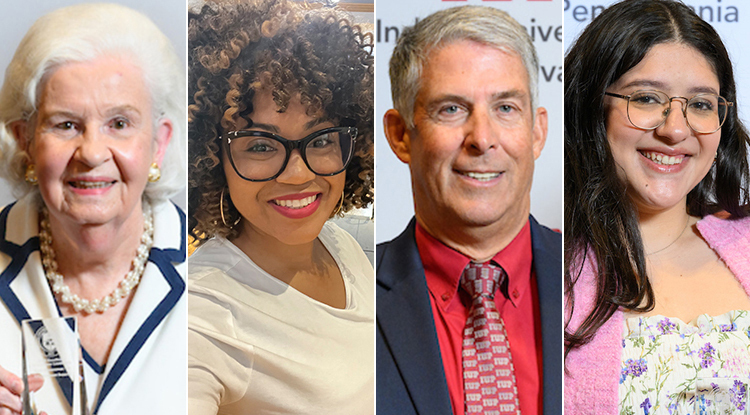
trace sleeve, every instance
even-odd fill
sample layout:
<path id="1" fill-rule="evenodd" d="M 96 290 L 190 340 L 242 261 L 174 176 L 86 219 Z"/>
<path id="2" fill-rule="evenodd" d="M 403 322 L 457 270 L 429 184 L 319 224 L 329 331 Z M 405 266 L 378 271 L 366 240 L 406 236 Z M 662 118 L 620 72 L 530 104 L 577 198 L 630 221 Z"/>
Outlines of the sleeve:
<path id="1" fill-rule="evenodd" d="M 188 398 L 190 415 L 216 415 L 221 407 L 241 400 L 247 391 L 253 367 L 253 346 L 238 341 L 235 334 L 233 317 L 229 307 L 207 292 L 196 292 L 191 288 L 189 295 L 188 352 Z"/>

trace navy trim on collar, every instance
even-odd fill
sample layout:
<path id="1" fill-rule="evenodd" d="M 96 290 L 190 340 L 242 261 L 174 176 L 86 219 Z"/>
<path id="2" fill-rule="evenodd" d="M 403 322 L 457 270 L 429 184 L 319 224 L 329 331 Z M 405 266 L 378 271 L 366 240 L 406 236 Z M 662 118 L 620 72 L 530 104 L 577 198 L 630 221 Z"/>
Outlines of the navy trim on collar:
<path id="1" fill-rule="evenodd" d="M 8 267 L 0 273 L 0 297 L 14 315 L 20 327 L 22 320 L 31 318 L 27 311 L 10 288 L 10 285 L 25 265 L 30 254 L 34 251 L 39 249 L 39 241 L 38 237 L 31 238 L 21 246 L 7 240 L 7 235 L 6 237 L 8 214 L 16 202 L 6 207 L 0 214 L 0 250 L 10 256 L 11 261 Z"/>
<path id="2" fill-rule="evenodd" d="M 99 375 L 103 375 L 106 365 L 99 365 L 95 360 L 88 352 L 82 344 L 80 346 L 81 348 L 83 359 L 91 368 L 93 371 Z M 60 307 L 55 298 L 55 304 L 59 317 L 64 317 L 60 308 Z"/>
<path id="3" fill-rule="evenodd" d="M 174 307 L 185 292 L 185 282 L 172 264 L 185 262 L 187 255 L 185 232 L 186 217 L 180 208 L 174 205 L 180 219 L 181 240 L 179 249 L 170 248 L 162 249 L 152 247 L 150 252 L 149 261 L 155 264 L 169 284 L 171 289 L 133 336 L 126 347 L 113 366 L 102 386 L 96 406 L 93 413 L 95 415 L 106 398 L 149 337 Z M 38 236 L 31 237 L 21 246 L 7 240 L 6 236 L 8 215 L 15 202 L 0 212 L 0 250 L 11 257 L 11 262 L 7 268 L 0 273 L 0 299 L 6 304 L 17 320 L 20 326 L 22 320 L 30 318 L 27 311 L 10 288 L 10 284 L 18 275 L 25 265 L 31 253 L 39 250 L 39 240 Z M 84 358 L 98 374 L 104 373 L 104 367 L 99 366 L 84 349 Z M 72 387 L 67 390 L 63 386 L 63 391 L 69 404 L 72 404 Z"/>
<path id="4" fill-rule="evenodd" d="M 20 327 L 22 320 L 31 318 L 28 312 L 11 289 L 10 285 L 15 279 L 23 268 L 28 260 L 29 255 L 33 252 L 39 250 L 39 241 L 38 237 L 29 238 L 24 244 L 20 246 L 7 240 L 7 223 L 9 212 L 15 204 L 15 202 L 6 207 L 0 214 L 0 250 L 11 257 L 11 262 L 7 268 L 0 273 L 0 298 L 5 303 L 16 319 Z M 72 382 L 68 376 L 61 376 L 56 379 L 69 405 L 72 405 L 73 395 L 73 389 Z"/>
<path id="5" fill-rule="evenodd" d="M 186 257 L 185 222 L 185 214 L 175 205 L 177 211 L 180 217 L 181 243 L 179 250 L 171 248 L 166 249 L 152 248 L 148 260 L 157 266 L 171 287 L 169 292 L 153 311 L 137 331 L 112 367 L 112 369 L 103 383 L 93 415 L 96 415 L 104 400 L 113 388 L 149 337 L 174 307 L 185 292 L 185 282 L 172 264 L 185 262 Z"/>

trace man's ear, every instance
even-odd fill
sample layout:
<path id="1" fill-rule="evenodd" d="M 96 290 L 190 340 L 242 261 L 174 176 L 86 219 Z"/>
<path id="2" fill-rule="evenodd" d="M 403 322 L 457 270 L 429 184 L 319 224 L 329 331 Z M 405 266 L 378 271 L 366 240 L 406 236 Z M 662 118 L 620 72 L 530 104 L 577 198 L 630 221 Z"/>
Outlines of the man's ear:
<path id="1" fill-rule="evenodd" d="M 533 147 L 534 159 L 537 159 L 540 155 L 543 148 L 546 142 L 548 127 L 548 113 L 544 107 L 537 108 L 533 128 Z"/>
<path id="2" fill-rule="evenodd" d="M 394 109 L 389 109 L 385 114 L 383 119 L 385 135 L 394 154 L 403 162 L 409 164 L 411 159 L 410 148 L 410 138 L 408 129 L 404 119 L 398 111 Z"/>

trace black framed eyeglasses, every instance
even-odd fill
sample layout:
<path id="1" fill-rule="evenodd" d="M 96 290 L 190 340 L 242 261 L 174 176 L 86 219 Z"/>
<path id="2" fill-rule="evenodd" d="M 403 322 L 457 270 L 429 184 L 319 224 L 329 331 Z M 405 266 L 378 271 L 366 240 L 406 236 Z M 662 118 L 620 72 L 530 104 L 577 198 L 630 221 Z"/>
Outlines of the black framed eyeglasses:
<path id="1" fill-rule="evenodd" d="M 317 131 L 299 140 L 290 140 L 278 135 L 266 131 L 252 130 L 231 131 L 223 135 L 223 141 L 229 160 L 237 174 L 245 180 L 259 182 L 273 180 L 282 173 L 288 164 L 292 151 L 299 150 L 301 157 L 310 171 L 320 176 L 331 176 L 343 172 L 352 158 L 354 145 L 356 141 L 357 131 L 356 127 L 333 127 Z"/>
<path id="2" fill-rule="evenodd" d="M 627 100 L 627 112 L 628 118 L 632 125 L 638 128 L 646 130 L 653 130 L 664 124 L 671 110 L 672 100 L 680 101 L 682 112 L 689 127 L 697 133 L 707 134 L 719 131 L 726 119 L 728 108 L 734 105 L 719 95 L 708 93 L 701 93 L 689 98 L 677 96 L 671 98 L 664 92 L 652 90 L 638 90 L 629 95 L 621 95 L 605 91 L 605 95 Z"/>

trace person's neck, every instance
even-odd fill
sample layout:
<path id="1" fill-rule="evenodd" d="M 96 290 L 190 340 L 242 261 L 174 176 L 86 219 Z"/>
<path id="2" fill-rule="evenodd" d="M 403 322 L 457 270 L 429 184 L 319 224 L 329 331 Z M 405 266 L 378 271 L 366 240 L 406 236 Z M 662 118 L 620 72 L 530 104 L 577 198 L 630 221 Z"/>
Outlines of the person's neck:
<path id="1" fill-rule="evenodd" d="M 65 278 L 66 282 L 85 287 L 108 287 L 107 281 L 120 281 L 129 270 L 139 247 L 143 232 L 144 222 L 142 208 L 140 204 L 124 220 L 111 220 L 105 224 L 78 224 L 56 218 L 50 213 L 50 227 L 58 270 Z"/>
<path id="2" fill-rule="evenodd" d="M 288 245 L 269 235 L 260 232 L 246 221 L 242 220 L 240 224 L 241 230 L 238 236 L 231 241 L 251 259 L 256 265 L 277 278 L 281 275 L 287 273 L 291 270 L 309 270 L 320 256 L 316 254 L 316 240 L 296 245 Z"/>
<path id="3" fill-rule="evenodd" d="M 649 255 L 657 253 L 672 247 L 683 237 L 689 227 L 696 221 L 687 213 L 686 203 L 682 202 L 668 209 L 659 211 L 639 211 L 639 223 L 644 249 L 644 254 Z"/>
<path id="4" fill-rule="evenodd" d="M 525 213 L 521 211 L 513 216 L 507 216 L 496 222 L 488 225 L 472 225 L 444 219 L 432 218 L 428 215 L 416 214 L 417 223 L 429 234 L 447 246 L 471 258 L 477 262 L 486 262 L 509 245 L 518 234 L 529 219 L 528 209 Z"/>

